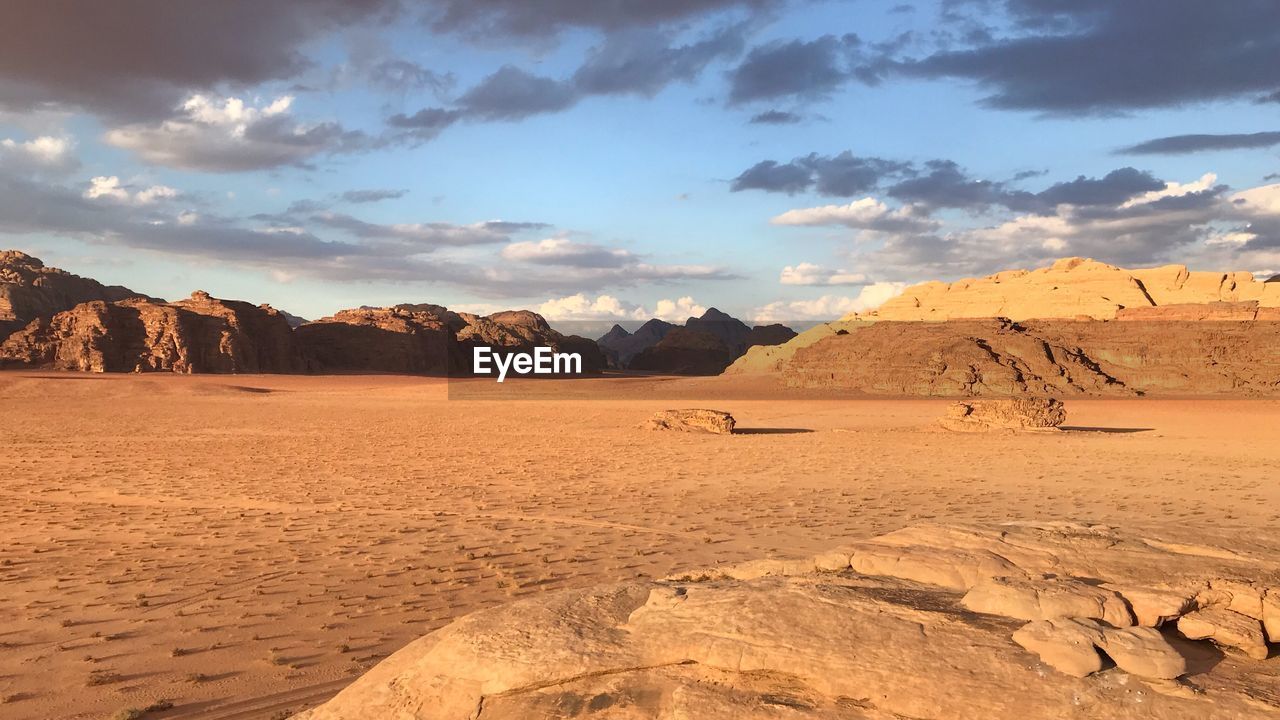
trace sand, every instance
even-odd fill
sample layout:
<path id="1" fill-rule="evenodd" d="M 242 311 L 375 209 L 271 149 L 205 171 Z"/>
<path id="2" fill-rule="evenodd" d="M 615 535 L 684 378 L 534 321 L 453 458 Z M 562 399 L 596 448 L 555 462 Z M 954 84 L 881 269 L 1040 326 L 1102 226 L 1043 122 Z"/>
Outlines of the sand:
<path id="1" fill-rule="evenodd" d="M 554 589 L 580 587 L 768 556 L 803 557 L 831 547 L 833 538 L 862 539 L 920 521 L 1079 520 L 1112 524 L 1197 544 L 1229 539 L 1233 548 L 1280 550 L 1278 401 L 1223 399 L 1066 399 L 1068 431 L 1054 434 L 952 434 L 933 426 L 949 401 L 784 395 L 756 381 L 610 378 L 472 385 L 451 393 L 441 380 L 391 376 L 111 376 L 0 372 L 0 533 L 0 716 L 7 719 L 100 718 L 165 700 L 173 707 L 146 713 L 146 718 L 273 718 L 319 704 L 395 649 L 467 612 Z M 732 411 L 743 434 L 728 436 L 650 433 L 636 427 L 657 410 L 674 407 L 708 407 Z"/>

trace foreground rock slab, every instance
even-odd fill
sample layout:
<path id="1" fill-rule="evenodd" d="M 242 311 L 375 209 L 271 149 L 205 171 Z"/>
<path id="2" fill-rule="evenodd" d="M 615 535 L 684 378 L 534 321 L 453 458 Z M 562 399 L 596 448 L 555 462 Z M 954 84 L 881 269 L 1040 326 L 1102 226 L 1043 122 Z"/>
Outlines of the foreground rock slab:
<path id="1" fill-rule="evenodd" d="M 685 432 L 719 434 L 732 434 L 736 424 L 735 419 L 728 412 L 706 409 L 678 409 L 661 411 L 642 424 L 642 428 L 650 430 L 676 431 Z"/>
<path id="2" fill-rule="evenodd" d="M 1230 604 L 1222 594 L 1199 594 L 1225 582 L 1259 589 L 1262 597 L 1280 581 L 1280 569 L 1271 561 L 1151 541 L 1098 525 L 1044 524 L 985 527 L 916 526 L 799 560 L 762 560 L 742 565 L 695 570 L 660 581 L 638 581 L 548 594 L 468 615 L 396 652 L 326 704 L 297 716 L 306 720 L 479 720 L 575 717 L 728 720 L 742 718 L 956 719 L 975 718 L 1280 718 L 1280 696 L 1265 687 L 1275 669 L 1232 651 L 1219 662 L 1192 667 L 1165 630 L 1134 625 L 1119 591 L 1098 589 L 1099 580 L 1113 587 L 1145 587 L 1159 580 L 1162 592 Z M 1207 609 L 1188 607 L 1188 618 Z M 897 553 L 908 562 L 886 562 Z"/>
<path id="3" fill-rule="evenodd" d="M 947 414 L 938 421 L 940 425 L 949 430 L 961 432 L 980 432 L 998 430 L 1013 430 L 1017 431 L 1034 430 L 1044 431 L 1055 430 L 1066 421 L 1066 416 L 1062 401 L 1053 398 L 1032 397 L 1020 398 L 970 400 L 953 403 L 948 408 Z"/>

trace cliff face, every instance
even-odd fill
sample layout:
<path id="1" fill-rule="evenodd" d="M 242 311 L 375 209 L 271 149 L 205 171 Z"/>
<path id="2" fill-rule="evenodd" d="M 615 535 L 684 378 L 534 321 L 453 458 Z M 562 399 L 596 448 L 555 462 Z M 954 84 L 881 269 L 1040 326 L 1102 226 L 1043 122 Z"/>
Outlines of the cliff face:
<path id="1" fill-rule="evenodd" d="M 547 346 L 558 352 L 576 352 L 582 355 L 584 372 L 598 372 L 605 367 L 605 357 L 594 341 L 574 336 L 565 336 L 552 329 L 541 316 L 529 311 L 507 311 L 485 316 L 452 312 L 441 306 L 421 304 L 381 308 L 364 308 L 339 312 L 334 316 L 300 326 L 295 330 L 308 371 L 322 373 L 384 372 L 441 375 L 470 373 L 473 348 L 483 346 L 510 352 L 528 352 L 538 346 Z"/>
<path id="2" fill-rule="evenodd" d="M 941 396 L 1039 394 L 1133 395 L 1138 394 L 1272 394 L 1280 392 L 1280 322 L 1219 322 L 1152 320 L 1147 322 L 959 320 L 943 323 L 895 322 L 847 323 L 834 333 L 796 351 L 781 367 L 784 383 L 791 387 L 838 388 L 875 394 Z"/>
<path id="3" fill-rule="evenodd" d="M 1083 258 L 1065 258 L 1044 269 L 1004 271 L 984 278 L 963 280 L 952 283 L 929 282 L 913 286 L 865 316 L 886 320 L 939 320 L 1002 317 L 1018 320 L 1037 318 L 1115 318 L 1120 310 L 1180 304 L 1257 301 L 1261 307 L 1280 307 L 1280 285 L 1259 282 L 1248 272 L 1189 272 L 1185 266 L 1173 265 L 1147 269 L 1128 270 Z"/>
<path id="4" fill-rule="evenodd" d="M 270 307 L 217 299 L 198 291 L 189 299 L 172 304 L 138 299 L 115 302 L 90 301 L 46 319 L 38 319 L 0 344 L 0 361 L 51 369 L 103 372 L 254 373 L 295 373 L 303 369 L 287 322 L 282 315 Z"/>
<path id="5" fill-rule="evenodd" d="M 45 266 L 42 261 L 18 251 L 0 251 L 0 342 L 38 318 L 49 318 L 58 313 L 90 301 L 116 301 L 134 297 L 145 297 L 124 287 L 103 285 L 97 281 Z"/>
<path id="6" fill-rule="evenodd" d="M 455 361 L 453 334 L 445 316 L 426 310 L 419 311 L 399 308 L 343 310 L 333 316 L 299 326 L 295 333 L 307 371 L 319 373 L 355 372 L 382 372 L 445 375 Z"/>

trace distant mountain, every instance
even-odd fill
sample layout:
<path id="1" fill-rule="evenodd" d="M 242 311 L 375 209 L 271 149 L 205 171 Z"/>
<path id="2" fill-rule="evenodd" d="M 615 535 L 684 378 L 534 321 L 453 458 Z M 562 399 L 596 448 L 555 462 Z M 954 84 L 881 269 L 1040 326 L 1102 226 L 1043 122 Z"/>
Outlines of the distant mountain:
<path id="1" fill-rule="evenodd" d="M 710 308 L 699 317 L 689 317 L 682 327 L 657 319 L 650 320 L 633 333 L 616 324 L 596 341 L 615 367 L 678 374 L 716 374 L 752 346 L 782 344 L 797 334 L 781 324 L 750 327 L 743 322 L 715 308 Z M 674 330 L 682 331 L 672 337 Z"/>
<path id="2" fill-rule="evenodd" d="M 596 341 L 611 359 L 614 365 L 620 368 L 627 368 L 634 357 L 644 350 L 659 343 L 677 325 L 658 319 L 651 319 L 632 333 L 615 324 L 611 330 Z"/>

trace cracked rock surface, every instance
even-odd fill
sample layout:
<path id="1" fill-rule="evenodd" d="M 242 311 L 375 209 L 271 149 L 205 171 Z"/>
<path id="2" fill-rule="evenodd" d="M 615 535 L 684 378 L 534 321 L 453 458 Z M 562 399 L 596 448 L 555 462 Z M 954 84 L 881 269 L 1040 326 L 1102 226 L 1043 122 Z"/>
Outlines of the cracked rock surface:
<path id="1" fill-rule="evenodd" d="M 726 720 L 741 718 L 910 718 L 922 720 L 977 718 L 1280 718 L 1280 661 L 1258 650 L 1275 652 L 1263 621 L 1280 585 L 1280 567 L 1269 559 L 1236 554 L 1227 549 L 1180 545 L 1125 534 L 1112 528 L 1064 523 L 990 526 L 915 526 L 799 560 L 770 560 L 699 570 L 668 578 L 557 592 L 474 613 L 407 645 L 325 704 L 298 716 L 306 720 L 476 720 L 579 717 Z"/>

